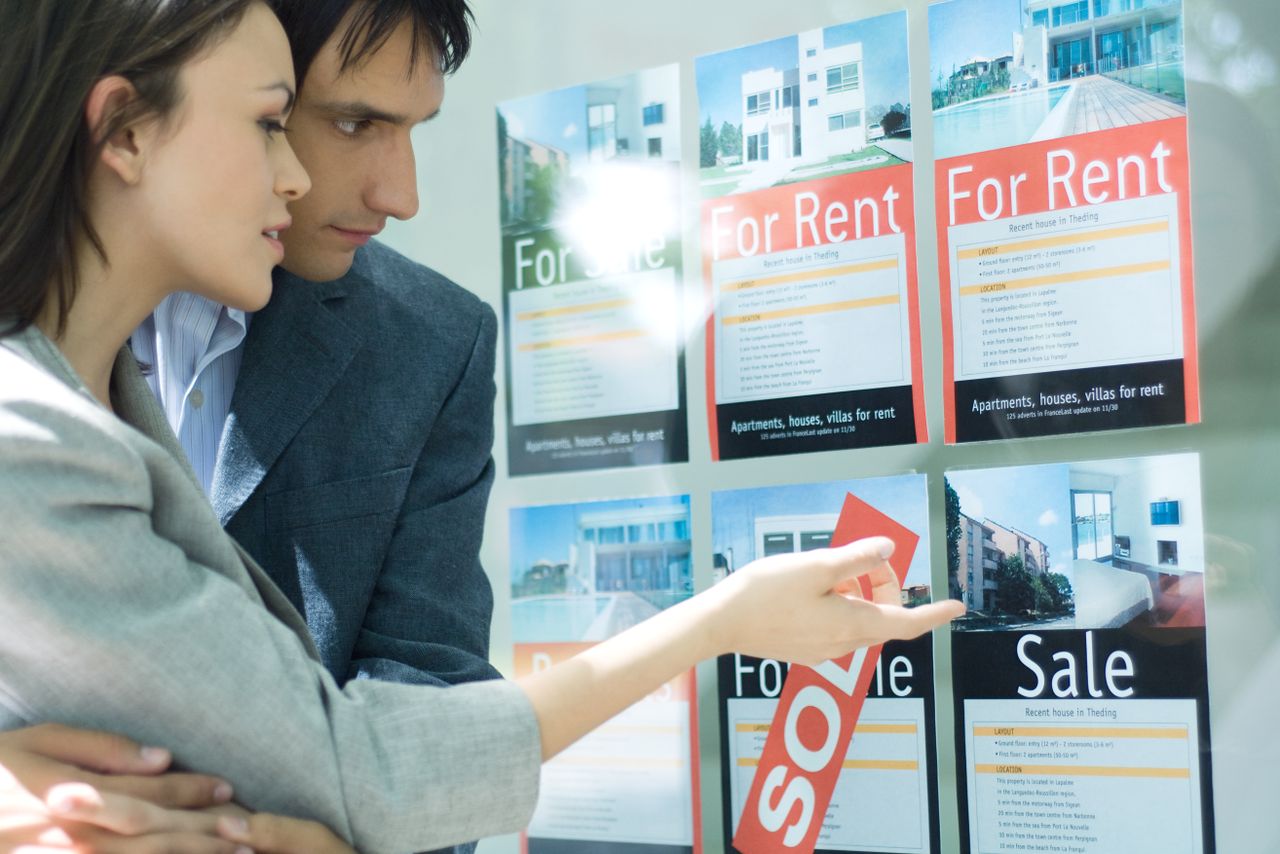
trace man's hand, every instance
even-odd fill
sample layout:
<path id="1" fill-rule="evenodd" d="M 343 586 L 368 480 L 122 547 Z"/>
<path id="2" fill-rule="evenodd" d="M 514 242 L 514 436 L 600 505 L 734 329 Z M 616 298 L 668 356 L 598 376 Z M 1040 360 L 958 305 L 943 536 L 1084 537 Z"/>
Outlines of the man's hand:
<path id="1" fill-rule="evenodd" d="M 70 851 L 142 854 L 163 851 L 196 854 L 228 854 L 248 850 L 215 835 L 217 816 L 198 811 L 229 802 L 233 793 L 229 784 L 207 775 L 166 773 L 172 758 L 167 750 L 143 747 L 124 737 L 47 724 L 0 734 L 0 850 L 27 852 Z"/>

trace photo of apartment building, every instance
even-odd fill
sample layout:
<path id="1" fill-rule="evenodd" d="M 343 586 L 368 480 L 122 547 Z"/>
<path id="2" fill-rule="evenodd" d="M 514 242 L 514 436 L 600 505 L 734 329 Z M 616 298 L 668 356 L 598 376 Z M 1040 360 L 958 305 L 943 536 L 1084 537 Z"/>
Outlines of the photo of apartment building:
<path id="1" fill-rule="evenodd" d="M 557 218 L 571 182 L 591 184 L 601 171 L 612 165 L 677 164 L 680 159 L 679 92 L 678 65 L 668 65 L 590 84 L 503 102 L 498 108 L 499 165 L 502 227 L 507 233 L 551 225 Z"/>
<path id="2" fill-rule="evenodd" d="M 1049 570 L 1049 548 L 1043 541 L 1031 535 L 988 519 L 978 520 L 960 512 L 960 570 L 957 581 L 960 596 L 970 610 L 989 611 L 995 609 L 998 586 L 995 576 L 1001 559 L 1019 558 L 1026 569 L 1034 575 L 1042 575 Z"/>

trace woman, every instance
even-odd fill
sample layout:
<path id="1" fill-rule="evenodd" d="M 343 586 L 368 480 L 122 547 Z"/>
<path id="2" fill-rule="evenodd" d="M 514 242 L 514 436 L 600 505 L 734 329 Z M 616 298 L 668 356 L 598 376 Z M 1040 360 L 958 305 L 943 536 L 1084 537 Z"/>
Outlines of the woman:
<path id="1" fill-rule="evenodd" d="M 732 651 L 802 662 L 817 661 L 887 639 L 917 635 L 957 615 L 956 602 L 902 611 L 884 540 L 872 539 L 839 549 L 768 559 L 564 664 L 511 683 L 480 683 L 445 689 L 357 681 L 340 690 L 316 661 L 301 619 L 223 532 L 188 469 L 123 342 L 165 296 L 181 289 L 249 311 L 266 303 L 290 201 L 307 192 L 308 182 L 282 135 L 294 88 L 285 35 L 265 5 L 247 0 L 45 0 L 0 6 L 0 277 L 0 571 L 0 731 L 48 721 L 121 732 L 143 743 L 172 745 L 181 764 L 221 775 L 247 807 L 318 820 L 365 852 L 421 850 L 521 828 L 533 810 L 539 763 L 703 658 Z M 876 602 L 845 598 L 861 575 L 872 579 Z"/>

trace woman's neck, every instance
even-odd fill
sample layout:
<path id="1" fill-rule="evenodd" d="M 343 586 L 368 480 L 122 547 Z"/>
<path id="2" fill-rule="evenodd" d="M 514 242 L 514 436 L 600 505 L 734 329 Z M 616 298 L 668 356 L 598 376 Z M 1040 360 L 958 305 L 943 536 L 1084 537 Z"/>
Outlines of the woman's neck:
<path id="1" fill-rule="evenodd" d="M 105 406 L 110 407 L 110 377 L 117 353 L 140 323 L 151 313 L 168 291 L 157 285 L 154 267 L 148 271 L 146 257 L 130 257 L 130 252 L 112 248 L 107 249 L 112 264 L 108 267 L 87 244 L 79 253 L 78 287 L 71 308 L 59 333 L 55 308 L 46 310 L 36 324 L 59 348 L 92 394 Z"/>

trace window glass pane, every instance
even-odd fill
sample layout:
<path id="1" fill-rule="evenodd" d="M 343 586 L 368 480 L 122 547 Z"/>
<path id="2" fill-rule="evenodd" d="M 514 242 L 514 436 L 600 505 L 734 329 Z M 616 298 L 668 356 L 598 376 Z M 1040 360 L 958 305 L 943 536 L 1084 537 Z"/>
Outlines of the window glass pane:
<path id="1" fill-rule="evenodd" d="M 794 536 L 790 533 L 777 533 L 764 535 L 764 556 L 794 552 Z"/>

